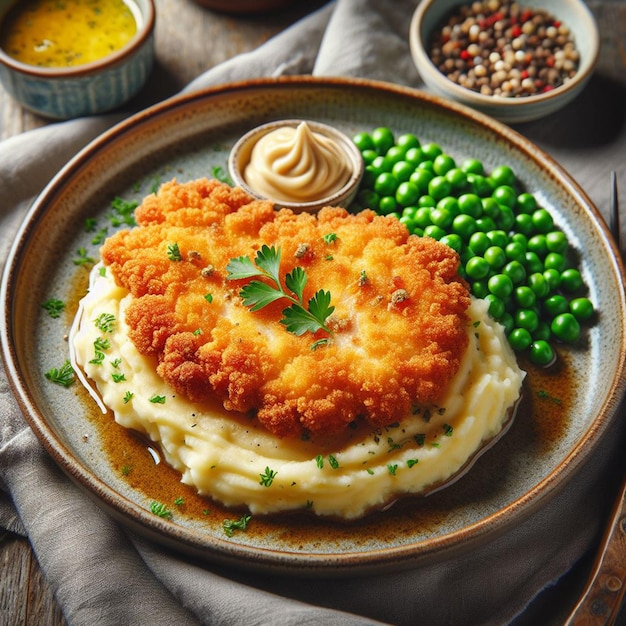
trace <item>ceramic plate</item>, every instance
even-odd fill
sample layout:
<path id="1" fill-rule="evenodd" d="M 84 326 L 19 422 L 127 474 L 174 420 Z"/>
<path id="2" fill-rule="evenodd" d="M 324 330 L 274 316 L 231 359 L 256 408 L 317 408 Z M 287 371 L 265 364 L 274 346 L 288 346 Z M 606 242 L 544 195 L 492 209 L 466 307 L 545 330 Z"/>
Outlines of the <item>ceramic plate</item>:
<path id="1" fill-rule="evenodd" d="M 484 116 L 411 89 L 367 81 L 297 77 L 227 85 L 171 100 L 130 118 L 95 140 L 62 170 L 34 204 L 13 247 L 4 274 L 2 298 L 4 309 L 2 344 L 7 371 L 28 421 L 53 458 L 73 479 L 114 516 L 137 531 L 175 549 L 215 563 L 309 575 L 348 575 L 414 566 L 489 540 L 546 503 L 592 453 L 613 418 L 624 388 L 626 307 L 621 266 L 602 219 L 580 188 L 555 162 L 512 130 Z M 179 181 L 225 173 L 229 149 L 242 134 L 258 124 L 286 118 L 306 118 L 333 125 L 350 135 L 385 124 L 398 133 L 413 132 L 423 141 L 436 141 L 456 159 L 479 158 L 488 170 L 500 164 L 511 164 L 524 187 L 549 209 L 579 255 L 583 277 L 599 313 L 597 322 L 585 333 L 583 345 L 561 352 L 560 367 L 547 372 L 530 371 L 524 402 L 510 431 L 455 484 L 427 497 L 401 501 L 389 509 L 355 523 L 340 524 L 299 515 L 253 519 L 246 531 L 226 537 L 222 525 L 225 518 L 239 518 L 240 512 L 227 511 L 186 491 L 170 469 L 154 462 L 149 446 L 100 415 L 78 384 L 66 389 L 48 382 L 43 373 L 62 364 L 67 355 L 66 335 L 79 299 L 87 286 L 88 267 L 80 261 L 97 255 L 102 227 L 111 233 L 111 207 L 116 198 L 137 202 L 161 182 L 177 177 Z M 151 501 L 172 502 L 177 493 L 185 501 L 168 520 L 150 512 Z M 50 297 L 67 301 L 67 311 L 57 319 L 50 318 L 40 305 Z M 85 232 L 86 220 L 97 220 L 93 232 Z M 124 454 L 135 469 L 125 476 Z"/>

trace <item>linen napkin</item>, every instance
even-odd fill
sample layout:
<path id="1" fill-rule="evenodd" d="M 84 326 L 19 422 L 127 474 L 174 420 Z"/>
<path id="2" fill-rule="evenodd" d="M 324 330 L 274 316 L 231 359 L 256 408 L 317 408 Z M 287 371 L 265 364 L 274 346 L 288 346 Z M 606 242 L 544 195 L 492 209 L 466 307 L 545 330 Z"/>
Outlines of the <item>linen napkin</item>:
<path id="1" fill-rule="evenodd" d="M 553 584 L 595 543 L 609 509 L 612 490 L 604 489 L 616 468 L 623 471 L 616 454 L 623 437 L 619 424 L 603 440 L 597 455 L 547 504 L 518 526 L 468 554 L 404 572 L 338 580 L 302 580 L 293 577 L 261 576 L 193 562 L 167 551 L 119 525 L 73 485 L 52 462 L 24 420 L 12 396 L 4 371 L 0 373 L 0 526 L 28 535 L 42 568 L 70 624 L 84 625 L 185 624 L 307 625 L 392 624 L 489 624 L 524 623 L 524 609 L 540 591 Z M 376 78 L 418 87 L 422 84 L 409 58 L 408 22 L 418 0 L 336 0 L 298 22 L 251 53 L 242 54 L 206 72 L 187 87 L 186 92 L 239 79 L 290 74 L 343 75 Z M 121 117 L 114 115 L 59 123 L 23 134 L 0 144 L 0 188 L 4 189 L 0 212 L 0 244 L 3 256 L 31 202 L 54 174 L 78 149 Z M 626 160 L 626 124 L 617 125 L 619 135 L 596 143 L 570 141 L 579 124 L 566 114 L 523 126 L 523 132 L 542 145 L 571 172 L 601 208 L 607 206 L 609 169 Z M 595 100 L 588 89 L 584 104 L 596 113 L 608 105 Z"/>

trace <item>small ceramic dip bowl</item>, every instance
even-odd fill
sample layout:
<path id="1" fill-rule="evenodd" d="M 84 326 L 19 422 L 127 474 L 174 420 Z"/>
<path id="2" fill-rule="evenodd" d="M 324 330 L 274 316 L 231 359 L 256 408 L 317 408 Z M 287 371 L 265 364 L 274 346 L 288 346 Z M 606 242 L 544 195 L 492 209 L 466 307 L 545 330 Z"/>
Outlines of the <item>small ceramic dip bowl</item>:
<path id="1" fill-rule="evenodd" d="M 348 206 L 356 194 L 364 169 L 363 160 L 359 150 L 350 138 L 333 127 L 313 121 L 292 119 L 266 123 L 247 132 L 234 146 L 229 157 L 229 171 L 233 182 L 258 199 L 266 199 L 283 208 L 289 208 L 297 212 L 306 211 L 312 212 L 327 206 Z"/>
<path id="2" fill-rule="evenodd" d="M 594 18 L 583 0 L 521 0 L 513 4 L 500 0 L 421 0 L 413 16 L 410 27 L 409 40 L 412 58 L 421 77 L 428 88 L 438 95 L 461 103 L 507 123 L 531 121 L 554 113 L 577 97 L 589 80 L 597 62 L 599 51 L 599 36 Z"/>
<path id="3" fill-rule="evenodd" d="M 0 0 L 0 80 L 8 93 L 27 109 L 46 118 L 61 120 L 97 114 L 117 108 L 132 98 L 144 85 L 152 70 L 154 55 L 155 0 L 99 0 L 100 5 L 94 11 L 94 5 L 83 0 L 69 0 L 61 4 L 52 0 Z"/>

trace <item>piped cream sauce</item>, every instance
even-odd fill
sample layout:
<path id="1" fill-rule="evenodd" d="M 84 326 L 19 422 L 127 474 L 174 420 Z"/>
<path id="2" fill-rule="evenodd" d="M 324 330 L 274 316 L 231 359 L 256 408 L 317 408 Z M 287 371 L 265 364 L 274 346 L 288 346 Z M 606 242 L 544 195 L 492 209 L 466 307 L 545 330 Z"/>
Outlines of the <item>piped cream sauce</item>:
<path id="1" fill-rule="evenodd" d="M 253 190 L 266 197 L 278 202 L 311 202 L 331 195 L 341 189 L 350 178 L 350 168 L 342 147 L 329 137 L 315 131 L 305 122 L 301 122 L 297 127 L 289 126 L 281 127 L 266 134 L 256 143 L 252 150 L 250 160 L 244 171 L 244 179 Z"/>

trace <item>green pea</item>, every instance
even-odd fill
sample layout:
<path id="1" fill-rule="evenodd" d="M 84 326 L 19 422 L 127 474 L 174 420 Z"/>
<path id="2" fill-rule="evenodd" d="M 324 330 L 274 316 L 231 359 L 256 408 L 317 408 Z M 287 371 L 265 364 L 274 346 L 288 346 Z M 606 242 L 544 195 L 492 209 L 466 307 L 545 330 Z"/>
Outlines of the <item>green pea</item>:
<path id="1" fill-rule="evenodd" d="M 452 231 L 460 236 L 464 241 L 468 242 L 472 234 L 476 232 L 477 228 L 475 219 L 469 215 L 468 215 L 462 213 L 456 216 L 455 216 L 452 222 Z"/>
<path id="2" fill-rule="evenodd" d="M 378 212 L 384 215 L 387 215 L 397 210 L 398 208 L 398 204 L 394 196 L 391 195 L 387 196 L 382 196 L 379 203 Z"/>
<path id="3" fill-rule="evenodd" d="M 478 195 L 471 193 L 466 193 L 461 195 L 458 199 L 459 210 L 463 213 L 471 216 L 476 219 L 480 218 L 483 213 L 483 206 L 481 200 Z"/>
<path id="4" fill-rule="evenodd" d="M 493 198 L 490 197 L 486 198 L 481 198 L 481 202 L 483 207 L 484 214 L 491 218 L 495 220 L 499 217 L 500 213 L 500 208 L 497 202 Z"/>
<path id="5" fill-rule="evenodd" d="M 451 213 L 454 216 L 458 215 L 460 212 L 458 200 L 453 196 L 447 196 L 437 201 L 437 208 L 445 209 Z"/>
<path id="6" fill-rule="evenodd" d="M 415 213 L 414 218 L 416 225 L 422 229 L 424 229 L 428 226 L 433 224 L 430 216 L 430 207 L 418 207 Z"/>
<path id="7" fill-rule="evenodd" d="M 421 196 L 418 201 L 418 206 L 423 207 L 434 207 L 436 206 L 436 202 L 434 198 L 433 197 L 426 194 Z"/>
<path id="8" fill-rule="evenodd" d="M 550 318 L 554 318 L 569 311 L 569 302 L 565 297 L 559 294 L 556 294 L 545 299 L 543 303 L 544 308 Z"/>
<path id="9" fill-rule="evenodd" d="M 532 337 L 530 332 L 526 328 L 514 327 L 508 335 L 508 339 L 511 346 L 516 352 L 522 352 L 529 348 L 532 342 Z"/>
<path id="10" fill-rule="evenodd" d="M 438 200 L 450 194 L 451 190 L 451 186 L 448 180 L 444 176 L 440 176 L 436 175 L 428 184 L 428 194 L 436 200 Z"/>
<path id="11" fill-rule="evenodd" d="M 528 241 L 528 250 L 534 252 L 541 257 L 545 257 L 548 252 L 547 244 L 545 235 L 541 234 L 538 234 L 531 237 Z"/>
<path id="12" fill-rule="evenodd" d="M 367 150 L 376 150 L 376 146 L 372 137 L 369 133 L 365 132 L 361 132 L 356 134 L 353 138 L 353 142 L 362 153 Z"/>
<path id="13" fill-rule="evenodd" d="M 505 305 L 502 299 L 492 293 L 488 293 L 484 298 L 488 305 L 488 312 L 495 320 L 499 320 L 505 312 Z"/>
<path id="14" fill-rule="evenodd" d="M 565 234 L 561 231 L 553 231 L 546 234 L 546 244 L 550 252 L 555 252 L 563 254 L 567 251 L 569 243 L 567 238 Z"/>
<path id="15" fill-rule="evenodd" d="M 594 307 L 591 301 L 585 297 L 579 297 L 571 300 L 569 304 L 570 311 L 579 322 L 588 320 L 594 315 Z"/>
<path id="16" fill-rule="evenodd" d="M 398 187 L 398 179 L 390 172 L 383 172 L 377 176 L 374 185 L 374 190 L 381 196 L 394 196 Z"/>
<path id="17" fill-rule="evenodd" d="M 422 194 L 428 193 L 428 186 L 430 182 L 434 177 L 434 174 L 428 170 L 419 168 L 418 168 L 409 176 L 409 181 L 416 185 L 419 189 Z"/>
<path id="18" fill-rule="evenodd" d="M 395 144 L 404 149 L 405 153 L 410 149 L 419 149 L 421 144 L 417 136 L 412 133 L 404 133 L 398 137 Z"/>
<path id="19" fill-rule="evenodd" d="M 537 203 L 535 197 L 529 193 L 525 192 L 518 195 L 516 205 L 519 212 L 527 214 L 531 214 L 535 211 L 537 207 Z"/>
<path id="20" fill-rule="evenodd" d="M 513 283 L 509 276 L 501 273 L 493 275 L 489 278 L 487 283 L 489 291 L 494 295 L 503 300 L 509 297 L 513 291 Z"/>
<path id="21" fill-rule="evenodd" d="M 472 293 L 476 298 L 485 299 L 489 293 L 486 281 L 478 280 L 472 282 L 470 288 Z"/>
<path id="22" fill-rule="evenodd" d="M 385 157 L 386 161 L 392 165 L 404 160 L 405 155 L 405 151 L 397 145 L 393 145 L 386 151 Z"/>
<path id="23" fill-rule="evenodd" d="M 417 169 L 423 169 L 429 171 L 434 175 L 435 174 L 434 172 L 433 161 L 428 159 L 424 159 L 426 160 L 422 160 L 417 166 Z"/>
<path id="24" fill-rule="evenodd" d="M 370 164 L 377 158 L 378 154 L 375 150 L 371 149 L 367 149 L 362 151 L 362 157 L 365 165 L 369 165 Z"/>
<path id="25" fill-rule="evenodd" d="M 550 286 L 543 273 L 536 272 L 529 275 L 527 281 L 529 287 L 535 294 L 537 298 L 542 299 L 548 296 L 550 292 Z"/>
<path id="26" fill-rule="evenodd" d="M 528 237 L 532 235 L 535 229 L 532 219 L 532 215 L 524 213 L 518 213 L 515 217 L 515 228 L 518 233 L 521 233 Z"/>
<path id="27" fill-rule="evenodd" d="M 537 313 L 534 309 L 526 308 L 521 309 L 516 309 L 514 316 L 516 326 L 527 329 L 531 333 L 539 326 L 539 318 Z"/>
<path id="28" fill-rule="evenodd" d="M 464 172 L 469 173 L 483 175 L 484 173 L 484 167 L 481 161 L 477 159 L 473 158 L 468 158 L 461 163 L 461 168 Z"/>
<path id="29" fill-rule="evenodd" d="M 527 251 L 525 254 L 525 266 L 527 270 L 527 273 L 532 273 L 543 272 L 544 268 L 544 263 L 537 254 L 531 251 Z"/>
<path id="30" fill-rule="evenodd" d="M 424 160 L 423 151 L 418 147 L 411 147 L 406 151 L 405 156 L 405 160 L 409 163 L 415 167 Z"/>
<path id="31" fill-rule="evenodd" d="M 433 161 L 433 166 L 434 170 L 437 175 L 444 175 L 450 170 L 456 167 L 455 160 L 451 156 L 442 153 L 436 156 Z"/>
<path id="32" fill-rule="evenodd" d="M 467 184 L 467 176 L 460 168 L 454 167 L 447 171 L 445 174 L 446 179 L 450 182 L 452 189 L 457 193 L 461 192 L 466 188 Z"/>
<path id="33" fill-rule="evenodd" d="M 526 247 L 520 243 L 515 241 L 510 241 L 505 247 L 505 253 L 508 259 L 517 261 L 521 263 L 525 260 Z"/>
<path id="34" fill-rule="evenodd" d="M 484 253 L 484 257 L 485 259 L 493 269 L 500 269 L 505 265 L 506 261 L 506 256 L 504 251 L 501 247 L 497 246 L 490 246 Z"/>
<path id="35" fill-rule="evenodd" d="M 492 194 L 492 196 L 499 204 L 513 208 L 515 207 L 517 196 L 515 190 L 510 186 L 506 185 L 502 185 L 495 188 Z"/>
<path id="36" fill-rule="evenodd" d="M 549 252 L 546 256 L 544 260 L 544 265 L 545 269 L 554 269 L 562 273 L 566 267 L 566 259 L 562 254 L 554 252 Z"/>
<path id="37" fill-rule="evenodd" d="M 534 307 L 536 303 L 536 295 L 534 291 L 528 285 L 522 285 L 515 288 L 514 295 L 515 300 L 520 307 L 527 309 Z"/>
<path id="38" fill-rule="evenodd" d="M 542 233 L 546 233 L 550 231 L 554 228 L 554 222 L 552 217 L 550 213 L 544 208 L 540 208 L 535 211 L 532 215 L 533 224 L 538 232 Z"/>
<path id="39" fill-rule="evenodd" d="M 432 224 L 424 228 L 424 234 L 434 239 L 439 240 L 446 235 L 446 231 L 437 225 Z"/>
<path id="40" fill-rule="evenodd" d="M 578 340 L 580 333 L 580 324 L 572 313 L 561 313 L 552 320 L 550 328 L 553 334 L 559 339 L 567 343 L 572 343 Z"/>
<path id="41" fill-rule="evenodd" d="M 435 158 L 443 153 L 443 151 L 440 145 L 434 142 L 430 142 L 422 145 L 422 150 L 427 159 L 434 161 Z"/>
<path id="42" fill-rule="evenodd" d="M 400 160 L 393 165 L 391 172 L 395 177 L 398 181 L 403 182 L 408 181 L 415 170 L 413 166 L 408 162 L 404 160 Z"/>
<path id="43" fill-rule="evenodd" d="M 518 261 L 514 260 L 509 262 L 505 265 L 503 269 L 503 273 L 508 276 L 515 285 L 522 283 L 526 277 L 526 271 L 523 264 Z"/>
<path id="44" fill-rule="evenodd" d="M 494 220 L 489 217 L 482 216 L 476 219 L 477 230 L 482 231 L 480 232 L 486 233 L 496 229 L 497 226 Z"/>
<path id="45" fill-rule="evenodd" d="M 417 185 L 409 181 L 404 181 L 399 184 L 396 191 L 395 196 L 396 201 L 403 206 L 413 205 L 419 199 L 420 191 Z"/>
<path id="46" fill-rule="evenodd" d="M 494 187 L 490 179 L 480 174 L 467 173 L 467 183 L 472 191 L 480 197 L 483 198 L 490 197 L 493 191 Z"/>
<path id="47" fill-rule="evenodd" d="M 487 233 L 487 236 L 493 245 L 504 249 L 508 243 L 509 239 L 507 234 L 504 230 L 499 229 L 493 230 Z"/>
<path id="48" fill-rule="evenodd" d="M 549 286 L 550 291 L 555 291 L 560 288 L 561 278 L 561 273 L 557 270 L 553 268 L 549 268 L 542 272 L 545 279 Z"/>
<path id="49" fill-rule="evenodd" d="M 430 218 L 432 223 L 443 229 L 447 229 L 452 225 L 453 217 L 450 211 L 444 208 L 434 207 L 430 212 Z"/>
<path id="50" fill-rule="evenodd" d="M 542 366 L 550 366 L 554 361 L 556 356 L 554 350 L 548 341 L 544 340 L 535 340 L 530 347 L 530 359 L 534 364 Z"/>
<path id="51" fill-rule="evenodd" d="M 384 154 L 394 145 L 395 141 L 394 135 L 390 128 L 386 127 L 380 127 L 373 130 L 371 134 L 371 137 L 375 147 L 379 154 Z"/>
<path id="52" fill-rule="evenodd" d="M 450 233 L 443 236 L 439 241 L 447 245 L 458 253 L 460 254 L 463 248 L 463 241 L 460 236 L 453 233 Z"/>
<path id="53" fill-rule="evenodd" d="M 465 271 L 470 278 L 477 280 L 487 277 L 491 269 L 491 267 L 487 261 L 481 256 L 474 256 L 468 260 L 465 266 Z"/>
<path id="54" fill-rule="evenodd" d="M 477 231 L 471 235 L 469 240 L 468 245 L 474 253 L 478 255 L 482 255 L 491 244 L 491 242 L 486 233 L 482 231 Z"/>
<path id="55" fill-rule="evenodd" d="M 516 216 L 512 208 L 504 205 L 500 205 L 500 213 L 498 219 L 498 223 L 499 227 L 507 231 L 511 230 L 515 224 Z"/>
<path id="56" fill-rule="evenodd" d="M 573 293 L 579 290 L 583 286 L 583 282 L 581 274 L 579 270 L 574 268 L 570 268 L 564 270 L 561 274 L 561 281 L 560 288 L 567 293 Z"/>
<path id="57" fill-rule="evenodd" d="M 511 167 L 505 165 L 501 165 L 494 168 L 491 173 L 490 177 L 494 182 L 497 186 L 501 186 L 506 185 L 511 187 L 515 185 L 516 179 L 515 175 Z"/>
<path id="58" fill-rule="evenodd" d="M 528 242 L 528 237 L 522 233 L 514 232 L 510 238 L 513 243 L 523 246 L 525 252 L 527 250 Z"/>

